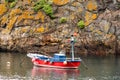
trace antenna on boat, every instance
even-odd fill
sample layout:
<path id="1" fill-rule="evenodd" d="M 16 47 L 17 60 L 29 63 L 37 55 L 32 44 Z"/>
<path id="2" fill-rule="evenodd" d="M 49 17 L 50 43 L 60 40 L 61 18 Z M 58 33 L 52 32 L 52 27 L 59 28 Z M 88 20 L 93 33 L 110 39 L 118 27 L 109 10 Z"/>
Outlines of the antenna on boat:
<path id="1" fill-rule="evenodd" d="M 74 45 L 75 41 L 74 36 L 72 33 L 70 41 L 71 47 L 71 51 L 70 54 L 71 52 L 72 61 L 74 61 Z M 70 8 L 71 0 L 69 0 L 69 25 L 71 28 L 71 24 L 70 13 Z"/>
<path id="2" fill-rule="evenodd" d="M 74 37 L 75 36 L 71 35 L 71 49 L 72 57 L 72 61 L 74 61 L 74 44 L 75 42 Z"/>

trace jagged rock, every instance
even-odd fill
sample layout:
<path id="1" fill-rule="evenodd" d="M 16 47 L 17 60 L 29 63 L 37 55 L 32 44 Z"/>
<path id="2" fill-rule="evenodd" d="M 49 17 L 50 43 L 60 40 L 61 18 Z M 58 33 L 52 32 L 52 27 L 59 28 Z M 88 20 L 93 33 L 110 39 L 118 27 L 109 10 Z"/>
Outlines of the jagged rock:
<path id="1" fill-rule="evenodd" d="M 53 0 L 53 2 L 50 2 L 53 12 L 52 14 L 46 14 L 45 9 L 44 11 L 41 7 L 37 12 L 33 11 L 33 8 L 35 4 L 35 1 L 37 2 L 38 0 L 24 0 L 22 1 L 18 0 L 14 8 L 8 8 L 9 4 L 5 5 L 6 4 L 4 0 L 2 0 L 0 4 L 0 49 L 23 52 L 22 51 L 26 52 L 32 50 L 40 51 L 40 50 L 47 53 L 57 52 L 62 49 L 65 49 L 68 53 L 70 49 L 70 43 L 67 41 L 74 32 L 78 35 L 74 38 L 76 38 L 77 42 L 75 43 L 76 53 L 85 54 L 85 55 L 90 54 L 97 54 L 95 55 L 102 54 L 100 55 L 107 54 L 112 54 L 116 51 L 115 46 L 119 46 L 120 46 L 120 31 L 119 27 L 120 23 L 120 12 L 118 6 L 118 4 L 113 4 L 112 0 L 73 0 L 69 2 L 69 0 Z M 84 29 L 80 29 L 77 25 L 77 23 L 82 19 L 85 23 L 85 27 Z M 63 17 L 67 18 L 65 23 L 61 23 L 60 20 Z M 120 50 L 120 48 L 119 47 L 116 49 Z"/>
<path id="2" fill-rule="evenodd" d="M 100 29 L 100 30 L 104 32 L 106 35 L 108 32 L 110 27 L 110 23 L 105 20 L 103 20 L 99 23 Z"/>

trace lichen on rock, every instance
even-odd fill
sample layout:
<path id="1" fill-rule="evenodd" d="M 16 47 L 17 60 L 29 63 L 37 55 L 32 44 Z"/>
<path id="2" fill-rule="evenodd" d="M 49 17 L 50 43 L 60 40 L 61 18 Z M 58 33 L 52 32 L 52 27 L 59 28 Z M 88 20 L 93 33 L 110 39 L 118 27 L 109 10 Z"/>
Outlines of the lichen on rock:
<path id="1" fill-rule="evenodd" d="M 97 9 L 97 4 L 95 0 L 91 0 L 87 2 L 86 9 L 90 11 L 98 10 Z"/>
<path id="2" fill-rule="evenodd" d="M 0 16 L 4 14 L 7 10 L 7 8 L 5 4 L 0 4 Z"/>
<path id="3" fill-rule="evenodd" d="M 69 0 L 53 0 L 54 4 L 59 5 L 64 5 L 68 3 L 69 2 L 71 1 Z"/>
<path id="4" fill-rule="evenodd" d="M 75 33 L 77 34 L 76 38 L 77 42 L 75 44 L 76 51 L 77 53 L 82 52 L 79 54 L 102 54 L 103 56 L 103 52 L 107 54 L 113 54 L 115 51 L 115 45 L 120 46 L 120 35 L 120 26 L 119 28 L 120 22 L 120 12 L 116 5 L 114 4 L 111 8 L 112 1 L 104 1 L 104 4 L 97 0 L 21 0 L 17 0 L 17 1 L 13 8 L 9 8 L 11 2 L 6 3 L 2 0 L 0 4 L 0 43 L 1 43 L 0 47 L 15 51 L 20 51 L 24 48 L 25 51 L 30 50 L 39 50 L 47 52 L 48 52 L 52 51 L 50 49 L 55 49 L 53 48 L 57 49 L 51 52 L 60 51 L 58 50 L 65 48 L 68 52 L 70 48 L 70 44 L 66 41 L 71 37 L 69 36 Z M 84 26 L 84 28 L 80 29 L 80 27 L 78 27 L 78 23 L 80 26 Z M 8 40 L 3 40 L 6 38 L 2 38 L 5 36 Z M 40 4 L 42 3 L 39 1 L 43 1 L 44 4 Z M 119 46 L 116 50 L 120 50 Z M 9 36 L 11 37 L 6 37 Z"/>

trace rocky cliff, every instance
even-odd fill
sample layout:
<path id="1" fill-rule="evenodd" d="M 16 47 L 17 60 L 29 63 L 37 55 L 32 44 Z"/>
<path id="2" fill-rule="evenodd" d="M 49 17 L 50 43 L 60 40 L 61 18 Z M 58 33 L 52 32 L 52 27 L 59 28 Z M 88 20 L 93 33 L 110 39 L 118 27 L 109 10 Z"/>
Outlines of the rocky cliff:
<path id="1" fill-rule="evenodd" d="M 40 51 L 45 53 L 49 53 L 57 52 L 63 49 L 65 49 L 69 53 L 70 45 L 68 41 L 68 40 L 72 34 L 76 33 L 77 34 L 76 38 L 75 49 L 76 53 L 83 54 L 88 55 L 86 54 L 100 55 L 115 54 L 115 53 L 119 54 L 120 46 L 120 0 L 1 0 L 0 3 L 0 48 L 1 50 L 14 51 L 24 52 L 31 51 Z"/>

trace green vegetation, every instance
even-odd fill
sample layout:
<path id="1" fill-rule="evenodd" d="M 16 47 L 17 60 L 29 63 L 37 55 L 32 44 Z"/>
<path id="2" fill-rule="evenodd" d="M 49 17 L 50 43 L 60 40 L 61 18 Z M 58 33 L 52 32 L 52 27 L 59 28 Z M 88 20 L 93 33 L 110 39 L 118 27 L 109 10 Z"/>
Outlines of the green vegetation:
<path id="1" fill-rule="evenodd" d="M 82 20 L 80 20 L 77 24 L 77 25 L 80 29 L 84 29 L 85 25 L 84 21 Z"/>
<path id="2" fill-rule="evenodd" d="M 48 0 L 48 4 L 50 4 L 50 6 L 53 2 L 53 0 Z"/>
<path id="3" fill-rule="evenodd" d="M 47 4 L 46 5 L 45 4 L 43 8 L 42 8 L 47 15 L 52 16 L 53 15 L 53 11 L 51 6 Z"/>
<path id="4" fill-rule="evenodd" d="M 34 7 L 33 8 L 35 12 L 36 10 L 36 12 L 40 9 L 42 9 L 45 13 L 51 17 L 53 16 L 53 10 L 51 4 L 45 0 L 39 0 L 39 1 L 35 3 Z"/>
<path id="5" fill-rule="evenodd" d="M 60 23 L 64 23 L 68 21 L 67 20 L 65 17 L 61 17 L 63 18 L 60 18 Z"/>
<path id="6" fill-rule="evenodd" d="M 10 8 L 11 8 L 15 7 L 16 3 L 17 2 L 13 2 L 10 4 Z"/>
<path id="7" fill-rule="evenodd" d="M 36 10 L 36 13 L 39 9 L 43 8 L 46 3 L 46 1 L 44 0 L 38 0 L 40 1 L 36 2 L 33 8 L 35 12 Z"/>
<path id="8" fill-rule="evenodd" d="M 16 3 L 16 0 L 5 0 L 5 2 L 10 3 L 9 6 L 11 8 L 15 7 Z"/>
<path id="9" fill-rule="evenodd" d="M 14 2 L 16 0 L 4 0 L 7 2 Z"/>
<path id="10" fill-rule="evenodd" d="M 120 8 L 120 3 L 117 4 L 118 8 Z"/>

